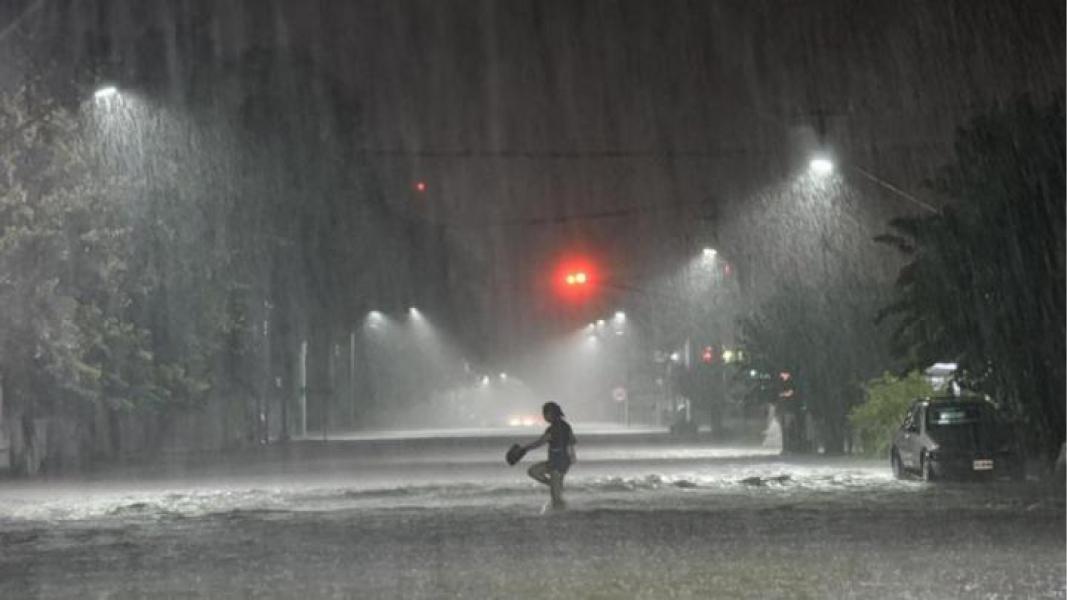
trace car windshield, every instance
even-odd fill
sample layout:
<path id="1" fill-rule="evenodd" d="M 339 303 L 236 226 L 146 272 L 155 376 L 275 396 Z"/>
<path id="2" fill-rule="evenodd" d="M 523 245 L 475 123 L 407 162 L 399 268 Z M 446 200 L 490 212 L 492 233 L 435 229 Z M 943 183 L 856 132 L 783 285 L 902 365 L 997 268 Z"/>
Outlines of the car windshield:
<path id="1" fill-rule="evenodd" d="M 982 422 L 988 419 L 987 411 L 979 405 L 963 404 L 953 404 L 949 405 L 931 406 L 927 413 L 927 424 L 931 427 L 951 427 Z"/>

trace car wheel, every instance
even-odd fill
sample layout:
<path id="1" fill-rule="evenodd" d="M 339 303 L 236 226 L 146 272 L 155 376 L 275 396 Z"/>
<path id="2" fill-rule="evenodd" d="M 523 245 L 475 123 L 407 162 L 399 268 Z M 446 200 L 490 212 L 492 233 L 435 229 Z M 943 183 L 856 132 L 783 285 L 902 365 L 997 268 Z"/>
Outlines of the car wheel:
<path id="1" fill-rule="evenodd" d="M 891 453 L 891 466 L 893 474 L 896 479 L 904 479 L 906 475 L 902 462 L 895 448 Z"/>
<path id="2" fill-rule="evenodd" d="M 935 474 L 933 466 L 926 453 L 924 452 L 920 458 L 920 467 L 921 477 L 923 481 L 935 481 Z"/>

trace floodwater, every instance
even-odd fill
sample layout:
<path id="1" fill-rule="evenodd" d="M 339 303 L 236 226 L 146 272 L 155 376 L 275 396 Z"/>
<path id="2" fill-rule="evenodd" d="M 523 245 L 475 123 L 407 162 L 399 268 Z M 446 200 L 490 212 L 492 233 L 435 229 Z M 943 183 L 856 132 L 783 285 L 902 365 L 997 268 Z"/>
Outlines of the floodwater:
<path id="1" fill-rule="evenodd" d="M 568 511 L 545 511 L 546 492 L 502 460 L 511 439 L 537 435 L 533 429 L 446 437 L 356 436 L 328 443 L 303 441 L 210 463 L 196 460 L 126 467 L 79 479 L 5 484 L 0 490 L 0 598 L 84 598 L 165 596 L 346 598 L 351 597 L 593 597 L 927 598 L 968 597 L 1065 597 L 1065 515 L 1063 494 L 1038 483 L 926 483 L 894 480 L 884 462 L 816 457 L 785 459 L 766 449 L 674 440 L 663 434 L 590 433 L 580 437 L 579 460 L 567 478 Z"/>

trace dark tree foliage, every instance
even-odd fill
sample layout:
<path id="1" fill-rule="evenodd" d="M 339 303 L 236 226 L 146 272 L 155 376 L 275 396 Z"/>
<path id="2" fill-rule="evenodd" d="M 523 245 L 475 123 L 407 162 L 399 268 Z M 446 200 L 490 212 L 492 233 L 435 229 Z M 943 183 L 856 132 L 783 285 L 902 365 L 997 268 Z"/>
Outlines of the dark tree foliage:
<path id="1" fill-rule="evenodd" d="M 110 100 L 93 100 L 91 88 L 81 89 L 69 109 L 53 99 L 54 85 L 42 85 L 0 98 L 0 237 L 0 371 L 9 416 L 60 424 L 85 448 L 75 454 L 109 456 L 159 448 L 168 440 L 196 448 L 287 437 L 300 393 L 298 371 L 304 341 L 308 346 L 309 418 L 312 427 L 352 424 L 373 410 L 377 395 L 357 392 L 367 373 L 349 368 L 366 357 L 337 359 L 370 308 L 396 312 L 440 292 L 448 274 L 442 229 L 387 202 L 361 123 L 360 105 L 355 90 L 345 89 L 322 65 L 297 52 L 252 48 L 228 60 L 203 59 L 195 71 L 172 73 L 178 92 L 171 93 L 147 75 Z"/>
<path id="2" fill-rule="evenodd" d="M 1002 402 L 1028 429 L 1030 441 L 1044 453 L 1054 454 L 1064 439 L 1065 371 L 1064 255 L 1065 193 L 1064 103 L 1062 93 L 1053 102 L 1042 106 L 1025 97 L 977 118 L 957 132 L 955 162 L 943 168 L 931 187 L 951 201 L 938 215 L 897 219 L 891 222 L 893 232 L 876 238 L 901 250 L 910 260 L 899 272 L 895 301 L 880 314 L 894 324 L 893 349 L 911 367 L 924 367 L 936 361 L 957 361 L 963 383 Z"/>
<path id="3" fill-rule="evenodd" d="M 131 215 L 123 208 L 136 199 L 122 183 L 98 177 L 104 159 L 93 144 L 91 128 L 31 83 L 10 94 L 0 94 L 0 136 L 4 141 L 0 170 L 0 274 L 0 375 L 3 379 L 7 417 L 26 423 L 17 455 L 34 446 L 35 419 L 61 416 L 74 426 L 74 435 L 89 440 L 99 417 L 115 412 L 154 411 L 200 403 L 206 386 L 197 352 L 171 356 L 157 350 L 150 322 L 136 308 L 156 285 L 137 267 L 138 246 Z M 21 468 L 33 472 L 37 465 L 24 464 Z"/>
<path id="4" fill-rule="evenodd" d="M 751 315 L 740 322 L 741 336 L 751 367 L 772 377 L 770 384 L 758 386 L 755 392 L 757 400 L 774 402 L 783 427 L 783 451 L 788 452 L 812 452 L 820 443 L 828 454 L 845 451 L 849 434 L 847 414 L 862 397 L 861 385 L 887 363 L 882 333 L 874 323 L 880 287 L 853 281 L 848 285 L 841 284 L 785 283 Z M 777 378 L 781 372 L 789 373 L 793 396 L 777 398 Z M 816 429 L 815 439 L 811 439 L 806 431 L 809 414 Z"/>

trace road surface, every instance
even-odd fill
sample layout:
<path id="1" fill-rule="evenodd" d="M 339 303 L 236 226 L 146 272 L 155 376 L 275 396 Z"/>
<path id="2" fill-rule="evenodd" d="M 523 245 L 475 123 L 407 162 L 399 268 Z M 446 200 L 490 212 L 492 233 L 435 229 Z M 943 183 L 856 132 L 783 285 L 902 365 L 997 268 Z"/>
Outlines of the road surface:
<path id="1" fill-rule="evenodd" d="M 945 598 L 1066 597 L 1064 492 L 1039 484 L 924 483 L 894 480 L 884 462 L 813 457 L 784 459 L 764 449 L 677 441 L 660 434 L 581 434 L 578 461 L 567 480 L 567 512 L 542 512 L 548 493 L 502 460 L 510 438 L 493 432 L 446 436 L 361 435 L 327 443 L 306 441 L 230 455 L 113 469 L 75 480 L 0 482 L 0 598 L 274 597 L 281 598 L 626 598 Z"/>

